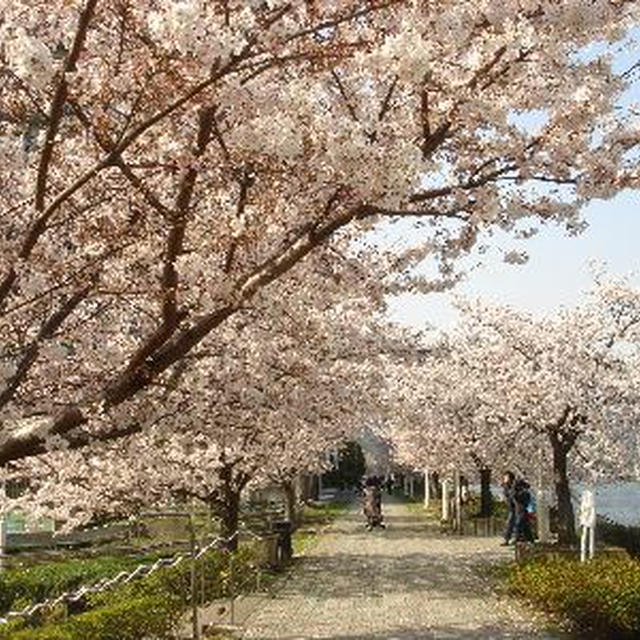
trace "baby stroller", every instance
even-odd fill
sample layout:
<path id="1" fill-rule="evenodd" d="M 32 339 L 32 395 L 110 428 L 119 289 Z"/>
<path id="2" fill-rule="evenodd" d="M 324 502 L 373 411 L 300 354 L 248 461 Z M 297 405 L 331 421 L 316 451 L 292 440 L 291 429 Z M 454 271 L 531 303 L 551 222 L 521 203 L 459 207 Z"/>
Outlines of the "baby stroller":
<path id="1" fill-rule="evenodd" d="M 364 496 L 363 511 L 367 522 L 366 527 L 369 531 L 376 527 L 384 529 L 385 527 L 381 510 L 381 490 L 376 484 L 368 483 L 364 491 Z"/>

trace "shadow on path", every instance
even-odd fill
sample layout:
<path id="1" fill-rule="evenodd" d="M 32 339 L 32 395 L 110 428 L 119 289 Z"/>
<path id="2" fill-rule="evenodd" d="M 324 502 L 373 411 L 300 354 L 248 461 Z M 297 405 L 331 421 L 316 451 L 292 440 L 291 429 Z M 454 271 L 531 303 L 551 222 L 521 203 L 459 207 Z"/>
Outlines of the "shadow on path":
<path id="1" fill-rule="evenodd" d="M 477 572 L 479 564 L 509 561 L 513 552 L 499 547 L 499 539 L 444 536 L 430 528 L 422 515 L 409 513 L 407 507 L 396 499 L 386 497 L 384 507 L 388 530 L 370 532 L 364 531 L 360 503 L 354 503 L 348 512 L 335 523 L 321 541 L 299 565 L 274 598 L 267 601 L 247 619 L 242 638 L 265 640 L 328 640 L 493 639 L 550 640 L 520 608 L 498 598 Z"/>

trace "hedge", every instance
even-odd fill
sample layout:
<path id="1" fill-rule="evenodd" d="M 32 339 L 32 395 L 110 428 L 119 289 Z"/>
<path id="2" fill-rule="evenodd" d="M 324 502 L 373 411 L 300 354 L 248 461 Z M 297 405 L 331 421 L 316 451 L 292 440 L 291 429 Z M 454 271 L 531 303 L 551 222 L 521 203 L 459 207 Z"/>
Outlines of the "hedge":
<path id="1" fill-rule="evenodd" d="M 172 638 L 175 626 L 179 620 L 183 606 L 179 598 L 173 597 L 169 594 L 158 594 L 154 595 L 144 595 L 133 598 L 120 598 L 107 607 L 95 609 L 71 618 L 65 622 L 45 626 L 41 628 L 28 628 L 5 636 L 11 640 L 80 640 L 84 639 L 101 640 L 139 640 L 146 637 L 159 639 Z"/>
<path id="2" fill-rule="evenodd" d="M 597 558 L 582 564 L 577 559 L 555 558 L 537 558 L 513 568 L 509 576 L 509 585 L 515 595 L 525 598 L 566 622 L 571 630 L 580 634 L 580 638 L 591 638 L 611 640 L 632 640 L 640 637 L 640 562 L 630 558 L 610 557 Z"/>

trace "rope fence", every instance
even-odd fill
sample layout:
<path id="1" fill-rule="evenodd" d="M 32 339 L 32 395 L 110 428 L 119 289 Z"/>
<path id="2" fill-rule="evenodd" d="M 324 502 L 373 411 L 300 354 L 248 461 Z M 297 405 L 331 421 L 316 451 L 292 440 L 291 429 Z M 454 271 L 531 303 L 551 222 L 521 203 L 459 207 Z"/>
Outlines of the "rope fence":
<path id="1" fill-rule="evenodd" d="M 239 530 L 227 538 L 217 537 L 196 552 L 180 552 L 169 558 L 161 558 L 150 564 L 141 564 L 130 572 L 122 571 L 112 578 L 100 580 L 92 585 L 83 586 L 73 591 L 65 591 L 57 596 L 32 605 L 28 605 L 22 610 L 8 612 L 5 617 L 0 617 L 0 625 L 7 624 L 10 620 L 21 617 L 30 617 L 39 612 L 69 602 L 77 602 L 87 595 L 103 592 L 120 585 L 126 584 L 136 579 L 150 576 L 162 568 L 171 568 L 176 566 L 186 559 L 190 559 L 194 563 L 211 550 L 225 544 L 229 544 L 241 534 Z M 257 540 L 261 540 L 263 537 L 250 531 L 242 531 Z"/>

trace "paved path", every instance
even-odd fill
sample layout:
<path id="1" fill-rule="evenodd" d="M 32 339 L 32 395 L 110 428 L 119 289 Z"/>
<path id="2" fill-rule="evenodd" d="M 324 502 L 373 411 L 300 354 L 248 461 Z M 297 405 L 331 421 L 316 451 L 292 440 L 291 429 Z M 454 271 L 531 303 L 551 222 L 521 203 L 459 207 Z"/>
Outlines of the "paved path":
<path id="1" fill-rule="evenodd" d="M 500 547 L 498 538 L 456 538 L 429 534 L 425 529 L 424 519 L 410 513 L 405 505 L 393 502 L 384 506 L 388 530 L 368 533 L 363 529 L 362 518 L 356 505 L 344 516 L 340 518 L 296 570 L 275 598 L 268 600 L 245 621 L 243 639 L 276 640 L 307 640 L 318 638 L 339 640 L 480 639 L 549 639 L 534 629 L 525 611 L 495 597 L 471 567 L 483 561 L 503 561 L 514 551 Z"/>

